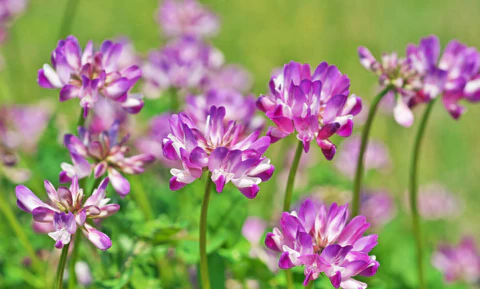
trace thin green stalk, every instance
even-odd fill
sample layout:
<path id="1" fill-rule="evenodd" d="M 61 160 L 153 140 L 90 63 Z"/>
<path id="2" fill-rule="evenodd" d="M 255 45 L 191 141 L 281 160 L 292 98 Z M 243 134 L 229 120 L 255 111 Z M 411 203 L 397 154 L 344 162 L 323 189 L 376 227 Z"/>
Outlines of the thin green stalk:
<path id="1" fill-rule="evenodd" d="M 137 203 L 141 208 L 145 218 L 148 221 L 153 219 L 154 218 L 154 214 L 152 208 L 151 208 L 149 199 L 147 195 L 143 186 L 143 183 L 137 178 L 139 177 L 133 177 L 135 178 L 130 178 L 130 183 L 133 188 L 132 193 L 132 195 Z"/>
<path id="2" fill-rule="evenodd" d="M 71 33 L 71 29 L 75 16 L 76 9 L 78 5 L 78 0 L 69 0 L 66 6 L 61 25 L 59 37 L 61 39 L 65 38 L 69 34 Z"/>
<path id="3" fill-rule="evenodd" d="M 175 88 L 171 88 L 169 91 L 170 101 L 170 108 L 171 112 L 177 112 L 179 108 L 178 94 L 176 89 Z"/>
<path id="4" fill-rule="evenodd" d="M 77 122 L 76 126 L 74 130 L 75 131 L 76 131 L 78 127 L 83 126 L 84 126 L 86 119 L 84 116 L 84 110 L 82 109 L 81 108 L 80 112 Z"/>
<path id="5" fill-rule="evenodd" d="M 290 210 L 291 201 L 295 178 L 302 153 L 303 149 L 303 144 L 302 142 L 298 142 L 298 143 L 293 161 L 289 172 L 284 201 L 283 211 L 286 212 Z"/>
<path id="6" fill-rule="evenodd" d="M 305 289 L 309 289 L 313 288 L 314 281 L 311 281 L 305 288 Z"/>
<path id="7" fill-rule="evenodd" d="M 212 184 L 211 175 L 210 171 L 206 180 L 204 195 L 202 202 L 201 214 L 200 219 L 200 238 L 199 242 L 200 246 L 200 270 L 202 289 L 210 289 L 210 283 L 208 269 L 208 264 L 206 248 L 207 223 L 207 217 L 210 194 Z"/>
<path id="8" fill-rule="evenodd" d="M 55 285 L 55 289 L 62 289 L 63 283 L 63 279 L 64 271 L 66 263 L 70 242 L 63 247 L 59 262 L 57 269 L 56 276 Z"/>
<path id="9" fill-rule="evenodd" d="M 289 172 L 284 201 L 283 211 L 287 213 L 290 209 L 291 201 L 295 179 L 295 178 L 300 161 L 303 150 L 303 142 L 298 142 L 298 143 L 293 161 Z M 286 277 L 287 283 L 287 288 L 290 289 L 294 288 L 293 281 L 293 273 L 289 270 L 285 270 Z"/>
<path id="10" fill-rule="evenodd" d="M 70 259 L 68 270 L 69 270 L 68 281 L 68 288 L 71 289 L 75 289 L 77 281 L 76 276 L 75 268 L 76 262 L 78 255 L 79 248 L 82 240 L 81 235 L 82 235 L 80 231 L 75 233 L 74 238 L 72 253 Z"/>
<path id="11" fill-rule="evenodd" d="M 371 105 L 361 138 L 361 144 L 359 152 L 353 190 L 352 211 L 352 216 L 355 216 L 359 214 L 360 206 L 360 193 L 362 185 L 362 181 L 364 172 L 364 157 L 365 151 L 367 147 L 370 131 L 373 121 L 375 115 L 377 110 L 378 105 L 381 100 L 387 93 L 391 88 L 390 86 L 387 86 L 375 97 Z"/>
<path id="12" fill-rule="evenodd" d="M 18 238 L 18 239 L 26 251 L 30 258 L 32 263 L 32 267 L 39 273 L 43 272 L 43 267 L 42 263 L 36 254 L 27 237 L 13 212 L 9 203 L 4 197 L 3 193 L 0 193 L 0 209 L 4 214 L 10 225 L 12 229 Z"/>
<path id="13" fill-rule="evenodd" d="M 420 148 L 425 132 L 426 126 L 435 101 L 435 99 L 428 103 L 427 107 L 423 115 L 415 138 L 410 171 L 410 180 L 409 184 L 410 188 L 410 206 L 412 217 L 412 222 L 413 230 L 416 242 L 417 258 L 418 280 L 420 289 L 425 289 L 425 283 L 423 265 L 423 252 L 421 231 L 420 222 L 420 218 L 417 205 L 417 196 L 418 188 L 417 177 Z"/>

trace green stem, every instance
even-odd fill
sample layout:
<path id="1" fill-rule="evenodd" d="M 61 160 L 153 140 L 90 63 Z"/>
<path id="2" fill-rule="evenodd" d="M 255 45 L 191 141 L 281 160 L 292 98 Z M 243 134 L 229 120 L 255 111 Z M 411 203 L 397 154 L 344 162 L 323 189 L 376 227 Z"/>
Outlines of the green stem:
<path id="1" fill-rule="evenodd" d="M 75 289 L 77 280 L 76 279 L 76 274 L 75 270 L 76 260 L 78 256 L 78 253 L 82 238 L 81 237 L 81 232 L 79 231 L 75 233 L 73 247 L 68 270 L 69 270 L 68 287 L 70 289 Z"/>
<path id="2" fill-rule="evenodd" d="M 75 131 L 77 131 L 78 127 L 84 126 L 85 124 L 86 118 L 84 116 L 84 111 L 83 107 L 80 111 L 80 112 L 77 122 L 76 126 L 74 130 Z"/>
<path id="3" fill-rule="evenodd" d="M 210 283 L 208 269 L 208 264 L 206 248 L 207 223 L 208 207 L 212 182 L 211 178 L 211 174 L 209 171 L 206 181 L 205 189 L 204 193 L 204 197 L 202 201 L 201 215 L 200 218 L 200 238 L 199 242 L 200 246 L 200 271 L 201 277 L 202 289 L 210 289 Z"/>
<path id="4" fill-rule="evenodd" d="M 391 88 L 390 86 L 387 86 L 375 97 L 371 105 L 361 138 L 361 144 L 358 156 L 356 172 L 355 176 L 353 193 L 352 208 L 352 217 L 359 214 L 360 206 L 360 193 L 362 185 L 362 181 L 364 172 L 364 157 L 365 151 L 367 147 L 370 131 L 373 121 L 375 115 L 377 110 L 378 105 L 381 100 L 387 93 Z"/>
<path id="5" fill-rule="evenodd" d="M 133 188 L 132 193 L 132 194 L 135 199 L 137 203 L 141 208 L 145 218 L 148 221 L 153 219 L 154 218 L 154 214 L 152 209 L 150 205 L 149 199 L 147 195 L 143 186 L 143 183 L 135 177 L 134 178 L 130 178 L 130 183 Z"/>
<path id="6" fill-rule="evenodd" d="M 298 142 L 298 143 L 293 161 L 289 172 L 284 201 L 283 211 L 287 213 L 290 209 L 292 194 L 296 175 L 303 149 L 303 144 L 302 142 Z"/>
<path id="7" fill-rule="evenodd" d="M 169 88 L 170 104 L 170 108 L 171 112 L 177 112 L 179 108 L 178 93 L 178 92 L 175 88 L 171 88 L 170 90 Z"/>
<path id="8" fill-rule="evenodd" d="M 298 142 L 294 158 L 289 172 L 284 201 L 283 211 L 287 213 L 290 209 L 291 201 L 295 179 L 295 178 L 300 161 L 303 150 L 303 142 Z M 293 273 L 289 270 L 285 270 L 286 277 L 287 283 L 287 288 L 290 289 L 294 288 L 293 281 Z"/>
<path id="9" fill-rule="evenodd" d="M 418 189 L 417 176 L 420 148 L 425 132 L 426 127 L 435 99 L 428 103 L 427 107 L 423 115 L 415 138 L 410 171 L 410 180 L 409 184 L 410 190 L 410 206 L 412 217 L 413 230 L 416 242 L 418 275 L 419 287 L 421 289 L 426 288 L 425 283 L 423 265 L 423 252 L 421 232 L 420 222 L 420 218 L 417 205 L 417 195 Z"/>
<path id="10" fill-rule="evenodd" d="M 57 269 L 56 276 L 55 285 L 55 289 L 61 289 L 63 284 L 63 279 L 64 271 L 66 263 L 70 242 L 63 247 L 59 262 Z"/>
<path id="11" fill-rule="evenodd" d="M 66 6 L 64 14 L 61 25 L 59 38 L 62 39 L 66 37 L 71 33 L 71 29 L 75 16 L 76 9 L 78 5 L 78 0 L 69 0 Z"/>
<path id="12" fill-rule="evenodd" d="M 309 289 L 313 288 L 314 281 L 311 281 L 305 288 L 305 289 Z"/>
<path id="13" fill-rule="evenodd" d="M 10 205 L 4 197 L 4 195 L 0 192 L 0 209 L 4 214 L 8 221 L 12 229 L 15 233 L 17 235 L 18 239 L 26 251 L 30 258 L 32 263 L 33 268 L 39 273 L 43 272 L 43 267 L 42 263 L 36 254 L 21 226 L 12 210 Z"/>

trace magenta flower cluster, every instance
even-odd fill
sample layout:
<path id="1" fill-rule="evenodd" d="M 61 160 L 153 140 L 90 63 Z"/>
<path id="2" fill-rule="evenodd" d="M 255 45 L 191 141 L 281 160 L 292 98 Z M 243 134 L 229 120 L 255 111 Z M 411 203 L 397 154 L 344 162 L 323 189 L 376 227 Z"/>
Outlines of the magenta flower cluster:
<path id="1" fill-rule="evenodd" d="M 377 235 L 371 235 L 363 236 L 369 225 L 364 216 L 357 216 L 348 222 L 348 205 L 339 206 L 335 203 L 328 207 L 324 205 L 317 205 L 308 198 L 302 204 L 298 212 L 283 212 L 280 222 L 280 228 L 274 228 L 273 232 L 266 235 L 265 243 L 268 248 L 281 253 L 278 265 L 281 269 L 287 269 L 297 266 L 304 266 L 305 279 L 303 283 L 305 286 L 319 277 L 322 273 L 328 277 L 335 288 L 353 289 L 366 288 L 366 284 L 355 279 L 356 275 L 368 277 L 375 275 L 379 265 L 374 256 L 368 254 L 377 244 Z"/>
<path id="2" fill-rule="evenodd" d="M 79 187 L 78 178 L 74 176 L 70 187 L 59 187 L 57 190 L 49 181 L 45 181 L 45 189 L 49 199 L 49 203 L 42 202 L 31 190 L 24 186 L 17 186 L 16 190 L 17 202 L 19 208 L 24 211 L 31 214 L 36 222 L 45 223 L 52 228 L 48 235 L 55 240 L 55 248 L 61 248 L 65 245 L 70 243 L 72 235 L 76 234 L 80 230 L 90 241 L 94 245 L 101 250 L 105 250 L 111 247 L 112 243 L 109 237 L 92 226 L 87 220 L 90 219 L 103 219 L 117 212 L 121 207 L 116 204 L 109 204 L 110 199 L 106 198 L 106 189 L 109 183 L 108 178 L 103 180 L 90 197 L 84 200 L 85 195 L 83 189 Z"/>
<path id="3" fill-rule="evenodd" d="M 142 73 L 139 66 L 134 65 L 120 69 L 118 64 L 118 60 L 121 55 L 123 47 L 122 43 L 116 43 L 108 40 L 103 42 L 98 52 L 94 50 L 92 41 L 88 42 L 83 52 L 77 40 L 74 36 L 69 36 L 64 40 L 60 40 L 56 48 L 52 53 L 51 58 L 52 66 L 44 64 L 43 68 L 38 71 L 38 81 L 39 85 L 45 88 L 60 88 L 60 101 L 65 101 L 74 98 L 80 98 L 80 105 L 84 110 L 84 117 L 87 117 L 89 111 L 99 99 L 100 97 L 104 97 L 121 105 L 123 109 L 130 113 L 138 113 L 143 107 L 142 95 L 131 93 L 133 87 L 140 78 Z"/>
<path id="4" fill-rule="evenodd" d="M 267 117 L 275 123 L 276 127 L 270 127 L 267 134 L 275 142 L 291 134 L 296 131 L 298 139 L 303 142 L 305 152 L 309 151 L 311 141 L 315 140 L 328 161 L 333 158 L 336 152 L 336 146 L 328 139 L 335 134 L 346 137 L 351 135 L 353 127 L 353 117 L 361 111 L 362 106 L 361 99 L 353 95 L 349 96 L 350 79 L 335 66 L 322 61 L 312 74 L 309 64 L 302 64 L 295 62 L 289 62 L 279 74 L 272 77 L 269 84 L 271 94 L 260 97 L 257 102 L 258 109 L 266 113 Z"/>
<path id="5" fill-rule="evenodd" d="M 441 95 L 445 108 L 456 120 L 465 112 L 465 108 L 458 103 L 462 100 L 476 102 L 480 100 L 480 54 L 476 48 L 469 47 L 455 40 L 449 41 L 440 58 L 441 50 L 439 39 L 434 35 L 421 39 L 419 45 L 410 44 L 407 49 L 405 58 L 398 58 L 396 53 L 384 54 L 381 61 L 377 61 L 367 48 L 361 46 L 358 50 L 360 61 L 364 67 L 379 75 L 380 86 L 391 86 L 398 95 L 394 112 L 394 116 L 398 123 L 404 126 L 411 126 L 414 117 L 410 109 L 418 104 L 428 102 Z"/>
<path id="6" fill-rule="evenodd" d="M 127 195 L 130 191 L 130 185 L 127 179 L 123 177 L 119 171 L 129 174 L 138 174 L 143 173 L 145 165 L 153 161 L 154 157 L 149 154 L 142 154 L 126 157 L 125 154 L 129 152 L 129 147 L 125 145 L 128 139 L 128 135 L 119 140 L 118 133 L 118 123 L 115 123 L 110 129 L 97 135 L 92 135 L 88 130 L 83 127 L 79 127 L 78 132 L 78 137 L 71 134 L 66 134 L 64 138 L 64 145 L 69 150 L 73 164 L 62 163 L 62 170 L 60 174 L 60 183 L 70 182 L 75 175 L 81 179 L 91 175 L 92 169 L 94 174 L 94 178 L 97 179 L 107 174 L 114 188 L 119 195 L 123 197 Z M 93 160 L 93 165 L 87 160 L 89 159 Z"/>
<path id="7" fill-rule="evenodd" d="M 171 170 L 173 176 L 170 181 L 171 190 L 177 190 L 201 177 L 203 170 L 208 170 L 211 174 L 211 179 L 215 183 L 217 192 L 222 192 L 225 184 L 231 182 L 248 198 L 255 198 L 259 190 L 259 184 L 272 176 L 274 168 L 269 159 L 263 156 L 270 144 L 270 137 L 260 137 L 260 130 L 246 135 L 242 126 L 232 121 L 225 122 L 226 108 L 212 106 L 205 122 L 205 129 L 200 129 L 194 121 L 185 113 L 174 114 L 170 119 L 171 132 L 163 141 L 163 152 L 165 157 L 178 163 L 177 167 Z"/>

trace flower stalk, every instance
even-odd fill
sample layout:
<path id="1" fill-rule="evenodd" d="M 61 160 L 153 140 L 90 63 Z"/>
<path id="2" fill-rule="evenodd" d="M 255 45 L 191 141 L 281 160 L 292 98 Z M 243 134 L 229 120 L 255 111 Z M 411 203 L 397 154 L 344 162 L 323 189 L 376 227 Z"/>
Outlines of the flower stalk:
<path id="1" fill-rule="evenodd" d="M 384 96 L 390 91 L 391 87 L 387 86 L 375 97 L 371 105 L 365 125 L 364 129 L 362 133 L 361 144 L 360 150 L 358 156 L 357 167 L 355 176 L 353 193 L 352 210 L 352 217 L 359 215 L 360 205 L 360 193 L 362 185 L 362 181 L 364 172 L 364 157 L 368 142 L 370 131 L 379 103 Z"/>
<path id="2" fill-rule="evenodd" d="M 211 177 L 212 173 L 209 171 L 206 181 L 204 196 L 202 202 L 201 214 L 200 219 L 200 237 L 199 235 L 200 240 L 199 245 L 200 243 L 200 270 L 202 289 L 210 289 L 210 282 L 208 270 L 208 264 L 206 246 L 207 224 L 207 220 L 208 206 L 209 202 L 212 183 Z"/>
<path id="3" fill-rule="evenodd" d="M 66 261 L 68 253 L 68 248 L 69 250 L 70 242 L 63 247 L 62 251 L 58 265 L 56 274 L 55 285 L 54 289 L 61 289 L 63 285 L 63 278 Z"/>
<path id="4" fill-rule="evenodd" d="M 428 103 L 427 107 L 422 117 L 419 128 L 416 135 L 414 143 L 410 173 L 409 188 L 410 208 L 412 216 L 412 220 L 413 232 L 416 240 L 417 260 L 418 273 L 419 289 L 425 289 L 425 283 L 423 265 L 423 252 L 420 219 L 417 202 L 418 194 L 418 185 L 417 181 L 418 163 L 420 148 L 425 132 L 426 126 L 434 104 L 435 103 L 435 99 Z"/>
<path id="5" fill-rule="evenodd" d="M 289 172 L 284 201 L 283 211 L 286 212 L 290 210 L 291 201 L 293 190 L 295 179 L 295 178 L 300 161 L 303 149 L 303 144 L 302 142 L 298 142 L 298 143 L 292 165 Z"/>

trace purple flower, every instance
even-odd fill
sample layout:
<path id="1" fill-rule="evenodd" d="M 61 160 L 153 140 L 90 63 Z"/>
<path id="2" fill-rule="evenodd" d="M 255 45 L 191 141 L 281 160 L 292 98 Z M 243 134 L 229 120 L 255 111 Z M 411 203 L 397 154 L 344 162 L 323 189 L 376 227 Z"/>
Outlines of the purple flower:
<path id="1" fill-rule="evenodd" d="M 147 62 L 143 65 L 143 77 L 145 81 L 143 85 L 143 90 L 146 96 L 150 98 L 158 98 L 162 92 L 171 88 L 179 90 L 184 89 L 188 90 L 192 89 L 199 88 L 202 82 L 206 79 L 208 71 L 213 68 L 219 68 L 223 63 L 223 54 L 218 50 L 197 39 L 185 37 L 169 43 L 160 50 L 150 52 Z"/>
<path id="2" fill-rule="evenodd" d="M 221 192 L 225 184 L 231 182 L 248 198 L 255 198 L 259 190 L 259 184 L 269 179 L 273 173 L 274 169 L 269 159 L 263 156 L 270 143 L 270 137 L 259 137 L 260 132 L 256 131 L 248 135 L 243 134 L 245 130 L 242 125 L 238 125 L 233 121 L 225 122 L 226 108 L 212 106 L 207 117 L 205 128 L 201 130 L 194 121 L 185 113 L 174 114 L 170 119 L 171 132 L 163 141 L 163 153 L 166 158 L 175 161 L 179 161 L 182 165 L 171 170 L 173 176 L 170 181 L 170 189 L 177 190 L 201 177 L 203 170 L 208 169 L 212 175 L 212 180 L 215 184 L 217 192 Z"/>
<path id="3" fill-rule="evenodd" d="M 385 55 L 380 63 L 373 57 L 369 50 L 363 47 L 359 48 L 360 61 L 366 68 L 378 74 L 382 86 L 391 85 L 400 96 L 396 99 L 397 104 L 394 110 L 395 119 L 402 125 L 409 126 L 413 123 L 413 115 L 410 109 L 418 104 L 428 102 L 441 94 L 444 105 L 453 118 L 457 119 L 466 110 L 458 102 L 463 99 L 474 102 L 480 101 L 480 86 L 478 81 L 480 73 L 480 56 L 476 48 L 469 47 L 455 40 L 449 42 L 440 58 L 441 50 L 439 39 L 432 35 L 421 39 L 419 45 L 408 44 L 406 59 L 398 59 L 396 54 Z"/>
<path id="4" fill-rule="evenodd" d="M 93 134 L 98 134 L 109 129 L 117 122 L 121 130 L 128 127 L 128 113 L 122 108 L 120 104 L 102 97 L 95 105 L 92 111 L 92 115 L 87 125 L 90 133 Z"/>
<path id="5" fill-rule="evenodd" d="M 242 228 L 242 234 L 248 241 L 251 247 L 250 252 L 250 256 L 253 258 L 257 258 L 263 262 L 272 272 L 278 271 L 277 262 L 277 254 L 270 250 L 265 250 L 265 247 L 260 246 L 262 237 L 267 227 L 266 221 L 256 217 L 248 217 L 245 222 Z"/>
<path id="6" fill-rule="evenodd" d="M 100 219 L 105 218 L 115 213 L 119 210 L 120 206 L 116 204 L 109 204 L 110 199 L 106 198 L 106 189 L 109 183 L 108 178 L 103 180 L 98 187 L 89 198 L 84 201 L 84 195 L 83 188 L 79 188 L 78 178 L 74 175 L 70 187 L 60 187 L 56 190 L 49 181 L 45 181 L 45 189 L 50 200 L 49 204 L 42 201 L 29 189 L 22 185 L 16 187 L 17 204 L 20 209 L 31 214 L 36 222 L 48 224 L 45 227 L 51 226 L 52 231 L 47 234 L 55 241 L 55 248 L 61 248 L 71 241 L 71 235 L 75 234 L 79 228 L 87 238 L 97 247 L 103 251 L 111 247 L 111 243 L 110 238 L 87 223 L 86 219 Z"/>
<path id="7" fill-rule="evenodd" d="M 79 179 L 89 176 L 93 168 L 94 178 L 99 178 L 107 173 L 112 185 L 118 194 L 122 197 L 126 196 L 130 191 L 130 185 L 127 179 L 123 177 L 119 171 L 129 174 L 138 174 L 143 173 L 145 165 L 153 161 L 154 157 L 149 154 L 142 154 L 126 157 L 125 154 L 129 152 L 129 148 L 125 145 L 129 136 L 125 136 L 122 140 L 118 141 L 118 124 L 116 121 L 109 130 L 103 132 L 97 136 L 93 135 L 83 127 L 79 127 L 78 132 L 78 137 L 67 133 L 64 138 L 64 145 L 70 152 L 73 164 L 61 163 L 62 171 L 60 174 L 60 183 L 69 182 L 73 176 L 78 176 Z M 94 163 L 92 166 L 87 159 L 91 159 Z"/>
<path id="8" fill-rule="evenodd" d="M 341 147 L 341 155 L 336 159 L 335 164 L 336 168 L 347 177 L 353 179 L 357 163 L 361 140 L 359 136 L 356 135 L 344 141 Z M 364 166 L 366 171 L 371 170 L 377 170 L 381 172 L 386 171 L 390 168 L 391 164 L 388 148 L 382 143 L 378 141 L 370 140 L 366 149 L 364 159 Z"/>
<path id="9" fill-rule="evenodd" d="M 432 257 L 432 262 L 433 266 L 443 273 L 446 282 L 450 283 L 458 281 L 462 281 L 471 284 L 477 284 L 480 280 L 480 256 L 476 248 L 475 241 L 469 237 L 464 237 L 460 243 L 456 247 L 446 244 L 439 245 L 437 250 Z"/>
<path id="10" fill-rule="evenodd" d="M 132 94 L 130 91 L 139 79 L 142 73 L 139 67 L 135 65 L 120 69 L 119 62 L 124 45 L 107 40 L 103 42 L 99 51 L 94 51 L 92 41 L 88 42 L 83 53 L 77 39 L 73 36 L 69 36 L 64 40 L 59 41 L 57 47 L 52 53 L 51 59 L 53 68 L 49 64 L 44 64 L 43 68 L 38 71 L 38 80 L 39 85 L 45 88 L 60 88 L 60 101 L 65 101 L 74 98 L 80 98 L 80 107 L 84 108 L 84 116 L 86 117 L 89 111 L 99 99 L 102 96 L 118 103 L 129 113 L 137 113 L 143 108 L 143 102 L 141 94 Z"/>
<path id="11" fill-rule="evenodd" d="M 328 207 L 324 205 L 318 205 L 308 199 L 301 206 L 299 212 L 283 213 L 280 222 L 280 228 L 274 228 L 273 233 L 268 233 L 265 240 L 266 247 L 282 253 L 278 264 L 281 269 L 287 269 L 297 266 L 304 266 L 305 279 L 303 285 L 307 286 L 309 282 L 317 279 L 322 272 L 328 277 L 335 288 L 367 288 L 366 284 L 354 279 L 356 275 L 368 277 L 375 275 L 379 265 L 374 256 L 367 255 L 377 243 L 377 235 L 362 236 L 370 226 L 364 216 L 357 216 L 348 222 L 348 210 L 347 205 L 339 206 L 335 203 Z"/>
<path id="12" fill-rule="evenodd" d="M 184 110 L 187 115 L 189 115 L 199 128 L 205 128 L 207 117 L 212 106 L 222 106 L 226 108 L 226 113 L 224 121 L 227 123 L 232 120 L 241 125 L 250 132 L 256 130 L 260 130 L 264 127 L 265 123 L 263 118 L 255 116 L 256 109 L 255 98 L 251 95 L 245 96 L 238 92 L 233 90 L 226 90 L 215 89 L 207 91 L 205 94 L 195 96 L 191 95 L 187 96 L 185 109 Z"/>
<path id="13" fill-rule="evenodd" d="M 309 64 L 301 64 L 293 61 L 286 65 L 281 73 L 272 77 L 270 83 L 270 95 L 260 97 L 257 102 L 257 106 L 275 123 L 276 127 L 270 127 L 267 135 L 271 137 L 273 142 L 277 141 L 296 131 L 298 139 L 303 142 L 304 150 L 308 152 L 311 140 L 316 140 L 326 158 L 330 161 L 334 156 L 337 148 L 328 138 L 335 134 L 346 137 L 351 134 L 353 127 L 353 116 L 358 114 L 361 109 L 361 99 L 353 95 L 348 98 L 350 82 L 349 78 L 341 73 L 336 66 L 321 62 L 312 75 Z"/>
<path id="14" fill-rule="evenodd" d="M 8 27 L 17 15 L 21 14 L 26 8 L 27 4 L 27 0 L 0 0 L 0 44 L 4 43 L 8 36 Z"/>
<path id="15" fill-rule="evenodd" d="M 75 263 L 75 272 L 79 284 L 86 287 L 90 285 L 93 281 L 93 278 L 92 273 L 87 263 L 83 261 L 80 261 Z"/>
<path id="16" fill-rule="evenodd" d="M 219 21 L 217 16 L 195 0 L 165 0 L 158 9 L 157 21 L 160 25 L 165 36 L 170 37 L 174 37 L 189 36 L 197 38 L 204 38 L 216 35 L 219 29 Z"/>
<path id="17" fill-rule="evenodd" d="M 375 73 L 379 78 L 379 82 L 380 86 L 385 87 L 390 85 L 395 94 L 394 117 L 397 122 L 403 126 L 410 127 L 413 122 L 413 114 L 408 106 L 409 101 L 414 97 L 415 91 L 421 89 L 421 80 L 420 75 L 413 65 L 411 59 L 407 58 L 399 58 L 397 53 L 385 54 L 382 55 L 381 61 L 377 61 L 368 49 L 364 47 L 358 47 L 358 53 L 361 63 L 366 69 Z"/>

